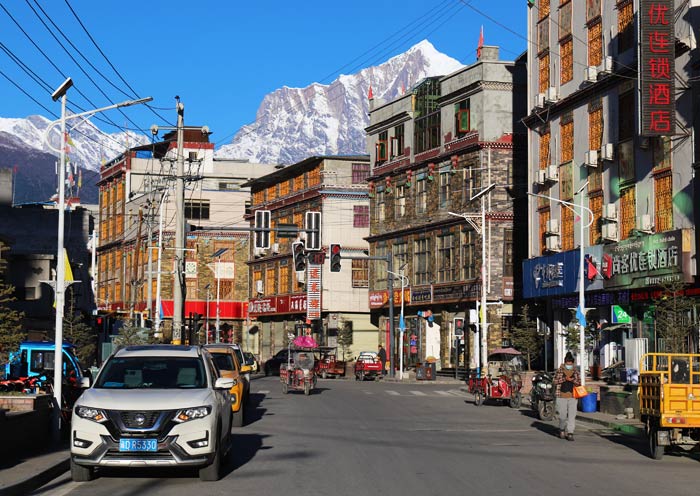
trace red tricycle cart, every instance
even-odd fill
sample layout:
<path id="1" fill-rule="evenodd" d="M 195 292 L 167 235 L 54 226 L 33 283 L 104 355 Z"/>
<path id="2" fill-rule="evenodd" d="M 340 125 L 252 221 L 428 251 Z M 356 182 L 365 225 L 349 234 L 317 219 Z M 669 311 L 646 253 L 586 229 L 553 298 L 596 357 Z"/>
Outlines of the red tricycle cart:
<path id="1" fill-rule="evenodd" d="M 361 352 L 357 358 L 355 363 L 354 372 L 356 380 L 361 381 L 365 380 L 365 378 L 370 378 L 374 380 L 382 376 L 383 372 L 382 368 L 382 364 L 376 352 L 368 352 Z"/>
<path id="2" fill-rule="evenodd" d="M 519 359 L 520 352 L 512 348 L 499 348 L 490 353 L 486 374 L 478 377 L 476 373 L 471 373 L 468 379 L 468 391 L 474 395 L 474 402 L 478 407 L 487 399 L 494 399 L 499 400 L 503 403 L 507 402 L 511 408 L 519 408 L 522 402 L 522 396 L 520 391 L 522 387 Z"/>
<path id="3" fill-rule="evenodd" d="M 287 394 L 290 389 L 295 390 L 303 390 L 305 395 L 309 395 L 311 391 L 316 385 L 316 376 L 314 368 L 314 355 L 312 350 L 293 350 L 289 357 L 287 363 L 283 363 L 280 367 L 280 380 L 282 384 L 282 390 L 283 394 Z"/>
<path id="4" fill-rule="evenodd" d="M 345 377 L 345 368 L 346 366 L 345 361 L 341 361 L 337 360 L 337 348 L 333 347 L 321 347 L 317 349 L 319 358 L 316 363 L 316 374 L 319 375 L 324 379 L 328 377 Z"/>

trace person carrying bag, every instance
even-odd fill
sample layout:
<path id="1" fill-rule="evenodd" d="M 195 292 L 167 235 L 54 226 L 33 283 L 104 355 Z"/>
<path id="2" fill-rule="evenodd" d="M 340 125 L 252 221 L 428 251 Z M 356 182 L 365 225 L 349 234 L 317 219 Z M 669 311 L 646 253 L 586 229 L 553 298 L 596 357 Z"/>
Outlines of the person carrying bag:
<path id="1" fill-rule="evenodd" d="M 575 423 L 578 401 L 575 395 L 575 388 L 582 386 L 579 372 L 575 369 L 573 356 L 571 352 L 567 352 L 564 362 L 555 373 L 553 382 L 556 388 L 556 408 L 559 419 L 559 438 L 574 441 L 574 435 Z"/>

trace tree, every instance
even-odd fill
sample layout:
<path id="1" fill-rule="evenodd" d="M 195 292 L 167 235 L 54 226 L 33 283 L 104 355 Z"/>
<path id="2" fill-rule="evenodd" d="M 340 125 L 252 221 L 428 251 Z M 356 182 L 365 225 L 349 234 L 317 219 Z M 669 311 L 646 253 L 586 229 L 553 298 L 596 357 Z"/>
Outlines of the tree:
<path id="1" fill-rule="evenodd" d="M 337 344 L 341 346 L 342 350 L 342 360 L 346 360 L 348 355 L 352 354 L 351 353 L 350 345 L 354 344 L 353 343 L 353 326 L 351 321 L 344 321 L 339 325 L 337 339 Z"/>
<path id="2" fill-rule="evenodd" d="M 66 311 L 63 320 L 63 337 L 76 346 L 76 353 L 81 363 L 85 366 L 89 366 L 96 361 L 96 336 L 95 332 L 84 320 L 83 314 L 75 309 L 75 297 L 72 286 L 68 288 L 68 298 Z"/>
<path id="3" fill-rule="evenodd" d="M 655 311 L 655 324 L 658 337 L 663 338 L 665 351 L 676 353 L 689 352 L 689 340 L 693 326 L 692 316 L 693 300 L 684 294 L 685 284 L 681 280 L 662 284 L 662 289 L 659 295 L 654 299 Z"/>
<path id="4" fill-rule="evenodd" d="M 22 326 L 23 313 L 9 307 L 9 303 L 15 300 L 14 293 L 15 288 L 5 282 L 4 276 L 6 268 L 6 260 L 0 256 L 0 368 L 8 361 L 10 352 L 17 351 L 21 342 L 27 336 Z M 0 244 L 0 254 L 7 249 L 4 245 Z"/>
<path id="5" fill-rule="evenodd" d="M 528 370 L 531 370 L 531 362 L 540 351 L 542 347 L 542 337 L 537 333 L 537 322 L 530 317 L 529 305 L 523 305 L 516 324 L 511 331 L 511 341 L 513 346 L 526 355 Z"/>
<path id="6" fill-rule="evenodd" d="M 113 338 L 113 342 L 115 346 L 141 345 L 148 344 L 152 344 L 156 342 L 151 329 L 136 327 L 133 319 L 125 319 L 122 326 L 119 331 L 118 335 Z"/>

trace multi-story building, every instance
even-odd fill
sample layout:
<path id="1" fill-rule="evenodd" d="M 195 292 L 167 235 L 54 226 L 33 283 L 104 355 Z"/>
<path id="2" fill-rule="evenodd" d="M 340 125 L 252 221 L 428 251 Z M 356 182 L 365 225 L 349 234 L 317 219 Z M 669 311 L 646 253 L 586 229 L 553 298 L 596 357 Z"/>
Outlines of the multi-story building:
<path id="1" fill-rule="evenodd" d="M 115 312 L 121 317 L 138 318 L 142 316 L 155 321 L 167 341 L 170 337 L 173 308 L 174 256 L 176 200 L 174 194 L 177 145 L 171 132 L 160 142 L 131 149 L 101 167 L 97 294 L 98 308 L 105 312 Z M 213 159 L 214 145 L 200 128 L 186 128 L 184 134 L 184 148 L 186 182 L 184 208 L 186 226 L 184 315 L 187 324 L 192 324 L 190 317 L 198 318 L 213 340 L 217 313 L 221 331 L 219 340 L 245 342 L 248 335 L 243 332 L 247 314 L 248 272 L 245 268 L 248 251 L 248 225 L 244 218 L 250 192 L 243 184 L 252 179 L 275 170 L 276 166 L 232 160 Z M 156 306 L 160 286 L 160 308 Z M 208 338 L 201 333 L 200 341 Z M 160 265 L 160 285 L 157 276 Z"/>
<path id="2" fill-rule="evenodd" d="M 367 183 L 370 168 L 367 156 L 314 156 L 247 183 L 252 193 L 250 221 L 254 225 L 254 211 L 270 211 L 270 250 L 258 250 L 251 246 L 249 264 L 251 287 L 249 314 L 256 328 L 262 358 L 267 358 L 288 344 L 288 334 L 299 334 L 299 326 L 310 320 L 315 340 L 322 345 L 339 345 L 339 353 L 356 353 L 365 350 L 375 350 L 377 346 L 377 328 L 369 322 L 368 293 L 368 265 L 367 254 L 368 245 L 364 238 L 369 234 L 369 205 Z M 323 260 L 320 268 L 313 265 L 313 252 L 309 252 L 306 269 L 297 273 L 292 252 L 292 243 L 303 241 L 310 247 L 309 233 L 304 232 L 306 212 L 320 212 L 320 253 L 328 252 L 330 244 L 339 244 L 342 249 L 342 269 L 338 272 L 330 272 L 330 265 Z M 321 291 L 306 289 L 311 278 L 320 279 Z M 301 231 L 293 237 L 286 237 L 280 230 L 291 227 Z M 338 339 L 339 335 L 352 337 L 352 345 L 346 340 Z M 316 319 L 310 309 L 316 312 Z"/>
<path id="3" fill-rule="evenodd" d="M 15 287 L 14 300 L 8 305 L 24 314 L 22 325 L 32 339 L 52 339 L 55 332 L 55 295 L 50 283 L 56 279 L 56 271 L 58 211 L 54 203 L 12 206 L 12 169 L 0 169 L 0 241 L 3 247 L 2 258 L 6 263 L 2 277 L 5 282 Z M 81 206 L 77 198 L 72 197 L 65 215 L 64 242 L 70 274 L 76 282 L 70 285 L 65 294 L 66 308 L 82 315 L 84 322 L 88 322 L 95 304 L 90 282 L 91 255 L 87 245 L 94 228 L 94 216 L 90 206 Z"/>
<path id="4" fill-rule="evenodd" d="M 571 309 L 578 307 L 579 279 L 584 278 L 586 321 L 603 329 L 594 359 L 606 366 L 622 358 L 626 339 L 647 339 L 652 350 L 655 342 L 653 316 L 648 310 L 660 285 L 674 281 L 695 282 L 698 210 L 696 169 L 698 152 L 692 127 L 697 126 L 698 98 L 698 64 L 693 17 L 691 3 L 680 1 L 591 0 L 587 2 L 536 0 L 529 11 L 528 39 L 536 41 L 528 55 L 528 115 L 525 121 L 529 129 L 529 192 L 540 196 L 530 197 L 528 218 L 533 233 L 529 241 L 530 258 L 523 266 L 524 297 L 538 309 L 544 331 L 553 335 L 554 363 L 559 364 L 567 348 L 575 347 L 564 338 L 571 323 L 575 323 Z M 583 275 L 578 270 L 582 245 L 586 261 Z M 605 331 L 605 323 L 616 323 L 617 330 Z M 697 294 L 697 282 L 685 292 Z"/>
<path id="5" fill-rule="evenodd" d="M 397 358 L 398 342 L 390 343 L 388 279 L 393 278 L 396 330 L 403 301 L 406 329 L 402 346 L 405 365 L 420 362 L 430 356 L 440 360 L 442 366 L 474 362 L 475 356 L 471 333 L 455 341 L 454 318 L 476 321 L 476 309 L 484 291 L 487 304 L 489 350 L 500 345 L 509 325 L 518 270 L 516 249 L 524 244 L 515 242 L 525 235 L 523 217 L 518 223 L 513 200 L 524 181 L 524 176 L 518 181 L 518 169 L 524 174 L 524 132 L 517 133 L 525 108 L 526 71 L 524 55 L 516 61 L 499 61 L 499 47 L 483 46 L 477 62 L 448 75 L 423 79 L 405 94 L 389 103 L 370 101 L 370 126 L 366 129 L 372 170 L 369 180 L 371 203 L 370 253 L 374 257 L 392 257 L 393 274 L 388 274 L 386 261 L 373 261 L 370 282 L 370 305 L 373 322 L 382 330 L 381 339 Z M 482 199 L 471 200 L 494 184 L 494 189 L 483 196 L 485 224 L 481 226 Z M 482 278 L 482 254 L 486 261 Z M 461 353 L 461 344 L 468 352 Z"/>

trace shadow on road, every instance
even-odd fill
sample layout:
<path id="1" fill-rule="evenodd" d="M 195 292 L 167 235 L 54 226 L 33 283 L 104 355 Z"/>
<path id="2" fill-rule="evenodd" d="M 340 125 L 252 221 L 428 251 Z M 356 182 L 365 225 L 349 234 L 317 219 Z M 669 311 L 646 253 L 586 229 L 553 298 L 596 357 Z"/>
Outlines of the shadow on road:
<path id="1" fill-rule="evenodd" d="M 233 439 L 234 447 L 229 454 L 225 463 L 222 467 L 222 478 L 227 476 L 232 472 L 240 468 L 252 460 L 260 449 L 269 449 L 269 447 L 263 447 L 263 440 L 270 436 L 255 434 L 234 434 Z"/>
<path id="2" fill-rule="evenodd" d="M 260 406 L 266 395 L 261 393 L 255 393 L 251 392 L 248 398 L 248 402 L 246 405 L 245 420 L 245 424 L 248 425 L 256 422 L 262 419 L 262 417 L 267 413 L 267 409 Z"/>

